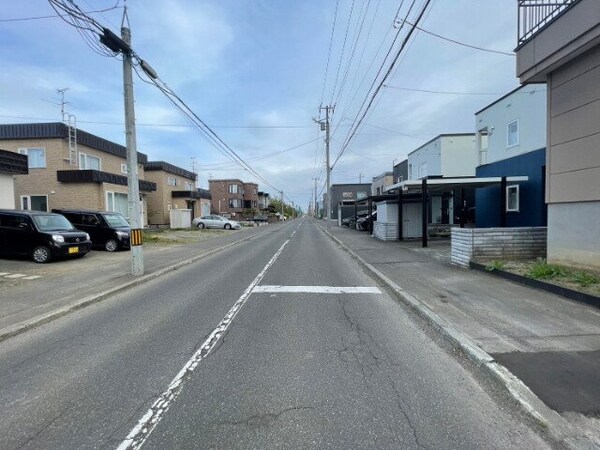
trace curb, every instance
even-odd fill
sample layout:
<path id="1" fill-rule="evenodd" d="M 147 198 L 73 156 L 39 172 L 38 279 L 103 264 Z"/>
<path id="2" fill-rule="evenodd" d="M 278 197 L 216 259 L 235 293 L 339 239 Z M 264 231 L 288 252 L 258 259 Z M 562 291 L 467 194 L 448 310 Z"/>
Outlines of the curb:
<path id="1" fill-rule="evenodd" d="M 519 379 L 506 368 L 495 361 L 493 357 L 482 349 L 470 338 L 434 312 L 425 304 L 399 286 L 385 275 L 363 259 L 336 237 L 319 225 L 326 234 L 371 274 L 390 288 L 402 302 L 408 306 L 437 331 L 441 334 L 443 338 L 462 350 L 467 358 L 481 369 L 495 382 L 507 390 L 509 394 L 527 415 L 548 431 L 549 435 L 569 449 L 591 449 L 597 447 L 581 430 L 570 424 L 555 411 L 550 408 Z"/>
<path id="2" fill-rule="evenodd" d="M 42 315 L 6 327 L 0 330 L 0 342 L 62 317 L 76 310 L 81 309 L 99 302 L 111 296 L 126 290 L 157 278 L 220 252 L 234 246 L 261 236 L 268 231 L 264 231 L 255 235 L 244 238 L 225 245 L 159 270 L 127 282 L 115 287 L 94 295 L 83 298 L 71 304 Z"/>

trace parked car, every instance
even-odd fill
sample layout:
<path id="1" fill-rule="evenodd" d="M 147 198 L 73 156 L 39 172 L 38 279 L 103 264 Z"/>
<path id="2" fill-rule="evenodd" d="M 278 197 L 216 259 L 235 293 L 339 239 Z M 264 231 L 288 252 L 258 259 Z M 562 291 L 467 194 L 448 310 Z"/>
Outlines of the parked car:
<path id="1" fill-rule="evenodd" d="M 241 227 L 240 223 L 236 221 L 231 220 L 225 217 L 217 215 L 208 215 L 193 219 L 192 223 L 199 228 L 212 228 L 235 229 L 240 229 Z"/>
<path id="2" fill-rule="evenodd" d="M 88 233 L 78 230 L 62 215 L 45 212 L 32 211 L 0 210 L 0 254 L 7 255 L 23 255 L 31 257 L 36 263 L 46 263 L 55 258 L 83 256 L 91 250 L 91 241 Z"/>
<path id="3" fill-rule="evenodd" d="M 107 212 L 87 210 L 76 210 L 54 209 L 51 211 L 65 216 L 77 229 L 87 232 L 90 236 L 92 241 L 92 246 L 96 248 L 102 248 L 110 252 L 114 252 L 120 249 L 130 249 L 130 226 L 126 219 L 120 214 L 115 212 Z"/>
<path id="4" fill-rule="evenodd" d="M 368 216 L 368 215 L 357 220 L 356 225 L 356 229 L 362 231 L 368 231 L 371 223 L 377 220 L 377 211 L 374 211 L 371 216 Z"/>
<path id="5" fill-rule="evenodd" d="M 268 217 L 265 215 L 256 215 L 258 216 L 254 216 L 252 220 L 255 222 L 268 222 Z"/>

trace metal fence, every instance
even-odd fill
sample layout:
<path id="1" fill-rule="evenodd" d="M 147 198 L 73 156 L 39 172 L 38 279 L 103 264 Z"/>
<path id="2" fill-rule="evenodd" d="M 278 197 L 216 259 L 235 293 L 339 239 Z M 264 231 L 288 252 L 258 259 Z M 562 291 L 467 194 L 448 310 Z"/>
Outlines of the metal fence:
<path id="1" fill-rule="evenodd" d="M 539 31 L 558 17 L 580 0 L 518 0 L 518 44 L 521 45 L 525 43 Z"/>

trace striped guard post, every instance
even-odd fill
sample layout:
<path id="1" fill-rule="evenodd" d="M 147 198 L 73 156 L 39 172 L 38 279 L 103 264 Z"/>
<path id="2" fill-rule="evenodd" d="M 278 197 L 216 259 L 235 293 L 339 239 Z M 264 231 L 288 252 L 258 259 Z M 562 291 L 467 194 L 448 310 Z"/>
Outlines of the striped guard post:
<path id="1" fill-rule="evenodd" d="M 132 247 L 133 246 L 140 246 L 143 244 L 142 233 L 142 229 L 133 229 L 132 228 L 130 238 Z"/>

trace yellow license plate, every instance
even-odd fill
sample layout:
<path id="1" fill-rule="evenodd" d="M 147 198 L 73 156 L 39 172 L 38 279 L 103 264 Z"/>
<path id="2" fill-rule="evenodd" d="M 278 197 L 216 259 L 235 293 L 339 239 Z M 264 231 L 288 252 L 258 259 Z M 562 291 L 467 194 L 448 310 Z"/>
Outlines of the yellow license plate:
<path id="1" fill-rule="evenodd" d="M 68 249 L 68 253 L 70 254 L 74 254 L 79 253 L 79 248 L 77 247 L 71 247 Z"/>

